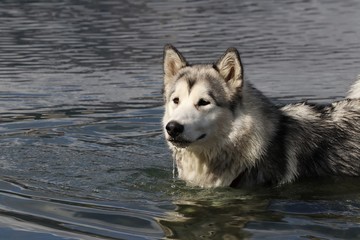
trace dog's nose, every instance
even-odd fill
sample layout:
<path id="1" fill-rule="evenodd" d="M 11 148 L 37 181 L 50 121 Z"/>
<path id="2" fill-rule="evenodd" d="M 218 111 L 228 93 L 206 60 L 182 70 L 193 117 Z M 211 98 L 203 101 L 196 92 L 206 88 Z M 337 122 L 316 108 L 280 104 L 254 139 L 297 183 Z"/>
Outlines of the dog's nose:
<path id="1" fill-rule="evenodd" d="M 181 134 L 184 130 L 184 126 L 175 121 L 170 121 L 166 126 L 167 133 L 172 137 L 174 138 Z"/>

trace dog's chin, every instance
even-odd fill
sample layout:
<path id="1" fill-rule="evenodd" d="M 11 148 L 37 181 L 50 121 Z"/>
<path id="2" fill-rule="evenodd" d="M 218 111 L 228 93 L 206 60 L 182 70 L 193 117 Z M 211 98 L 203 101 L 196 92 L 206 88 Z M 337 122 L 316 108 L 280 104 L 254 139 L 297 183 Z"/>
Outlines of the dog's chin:
<path id="1" fill-rule="evenodd" d="M 173 139 L 168 139 L 169 142 L 174 146 L 180 148 L 185 148 L 189 146 L 189 144 L 190 146 L 192 142 L 190 141 L 185 140 Z"/>
<path id="2" fill-rule="evenodd" d="M 206 134 L 201 134 L 196 140 L 192 141 L 182 138 L 179 137 L 175 138 L 169 138 L 167 139 L 170 143 L 176 147 L 183 148 L 185 148 L 199 141 L 200 140 L 204 139 L 206 136 Z"/>

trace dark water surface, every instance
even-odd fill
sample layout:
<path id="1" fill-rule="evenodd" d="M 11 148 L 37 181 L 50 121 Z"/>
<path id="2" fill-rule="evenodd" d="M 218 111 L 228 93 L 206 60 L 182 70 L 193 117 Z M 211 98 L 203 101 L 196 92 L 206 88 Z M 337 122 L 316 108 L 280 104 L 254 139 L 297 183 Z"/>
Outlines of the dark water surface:
<path id="1" fill-rule="evenodd" d="M 360 2 L 355 0 L 341 1 L 310 0 L 260 1 L 111 1 L 40 1 L 0 0 L 0 239 L 240 239 L 244 238 L 261 239 L 360 239 L 360 184 L 358 179 L 315 180 L 271 189 L 227 189 L 205 190 L 187 187 L 180 181 L 174 181 L 172 174 L 172 160 L 161 132 L 162 100 L 162 48 L 165 43 L 174 43 L 191 62 L 215 61 L 227 47 L 233 46 L 239 48 L 245 67 L 246 77 L 276 102 L 281 104 L 307 99 L 313 102 L 326 103 L 341 98 L 360 72 Z"/>

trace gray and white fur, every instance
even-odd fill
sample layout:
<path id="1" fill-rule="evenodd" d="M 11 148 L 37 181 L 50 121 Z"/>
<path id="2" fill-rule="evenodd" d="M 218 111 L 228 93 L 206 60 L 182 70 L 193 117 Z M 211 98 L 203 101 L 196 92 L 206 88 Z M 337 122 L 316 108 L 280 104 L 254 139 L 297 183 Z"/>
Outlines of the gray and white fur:
<path id="1" fill-rule="evenodd" d="M 281 107 L 277 107 L 258 90 L 244 80 L 243 68 L 238 51 L 234 48 L 229 48 L 215 64 L 204 64 L 190 65 L 176 48 L 167 44 L 164 49 L 164 87 L 165 111 L 163 119 L 164 133 L 177 165 L 179 177 L 192 185 L 204 187 L 240 186 L 267 185 L 277 185 L 290 182 L 307 177 L 340 176 L 360 176 L 360 79 L 353 85 L 346 99 L 335 102 L 327 106 L 320 106 L 304 103 L 292 104 Z"/>

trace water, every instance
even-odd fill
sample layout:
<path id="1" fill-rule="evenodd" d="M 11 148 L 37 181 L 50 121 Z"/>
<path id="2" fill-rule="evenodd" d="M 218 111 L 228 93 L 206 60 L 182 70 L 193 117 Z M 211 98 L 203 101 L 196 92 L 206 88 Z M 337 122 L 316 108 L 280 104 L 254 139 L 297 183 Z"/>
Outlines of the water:
<path id="1" fill-rule="evenodd" d="M 360 185 L 358 179 L 340 179 L 312 180 L 276 188 L 234 189 L 205 190 L 187 187 L 183 182 L 173 179 L 171 155 L 163 139 L 161 128 L 162 104 L 162 49 L 164 44 L 172 43 L 180 49 L 190 62 L 214 61 L 230 46 L 238 47 L 245 65 L 246 78 L 276 102 L 280 104 L 307 99 L 312 102 L 325 103 L 341 98 L 360 72 L 360 3 L 354 0 L 344 1 L 294 1 L 149 1 L 142 0 L 130 1 L 39 1 L 5 0 L 0 2 L 0 239 L 221 239 L 262 238 L 283 239 L 360 239 Z"/>

